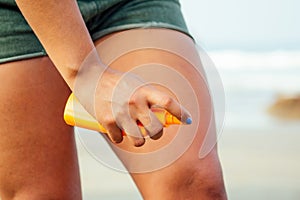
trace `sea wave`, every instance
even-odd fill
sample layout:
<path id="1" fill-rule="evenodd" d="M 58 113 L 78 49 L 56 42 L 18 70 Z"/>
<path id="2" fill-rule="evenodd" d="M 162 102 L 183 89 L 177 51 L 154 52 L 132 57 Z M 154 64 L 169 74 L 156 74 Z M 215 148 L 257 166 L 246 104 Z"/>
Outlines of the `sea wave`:
<path id="1" fill-rule="evenodd" d="M 261 52 L 248 52 L 228 50 L 221 51 L 209 51 L 208 54 L 218 69 L 222 70 L 225 69 L 245 69 L 249 70 L 284 69 L 293 69 L 300 68 L 300 51 L 283 51 Z"/>

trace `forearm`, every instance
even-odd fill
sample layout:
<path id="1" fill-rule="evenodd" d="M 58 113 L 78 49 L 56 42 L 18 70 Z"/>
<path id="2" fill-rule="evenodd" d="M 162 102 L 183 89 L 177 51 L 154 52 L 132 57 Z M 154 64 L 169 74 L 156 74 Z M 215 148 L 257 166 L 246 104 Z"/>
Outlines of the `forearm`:
<path id="1" fill-rule="evenodd" d="M 94 49 L 94 45 L 81 15 L 76 1 L 72 0 L 41 0 L 37 1 L 21 0 L 16 0 L 18 6 L 24 16 L 46 50 L 49 56 L 71 89 L 74 89 L 74 82 L 80 65 L 87 55 Z"/>

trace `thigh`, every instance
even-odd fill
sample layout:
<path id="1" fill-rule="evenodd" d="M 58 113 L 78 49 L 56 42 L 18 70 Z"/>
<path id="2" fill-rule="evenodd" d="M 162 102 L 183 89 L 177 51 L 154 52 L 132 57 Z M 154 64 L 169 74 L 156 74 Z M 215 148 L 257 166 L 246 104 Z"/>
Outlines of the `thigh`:
<path id="1" fill-rule="evenodd" d="M 214 125 L 211 100 L 207 86 L 203 69 L 196 49 L 194 43 L 191 38 L 184 34 L 176 31 L 164 29 L 136 29 L 112 34 L 96 42 L 98 50 L 103 62 L 114 68 L 122 71 L 136 73 L 141 76 L 147 81 L 154 84 L 159 89 L 169 93 L 179 100 L 191 113 L 193 117 L 193 124 L 189 126 L 175 127 L 166 128 L 162 137 L 158 140 L 152 140 L 148 138 L 144 146 L 137 148 L 131 146 L 125 137 L 123 141 L 120 145 L 112 145 L 113 149 L 126 166 L 140 190 L 144 198 L 176 199 L 180 195 L 184 195 L 180 198 L 200 198 L 205 199 L 209 193 L 224 195 L 224 189 L 222 176 L 216 148 L 216 135 Z M 201 148 L 206 156 L 199 158 L 199 153 Z M 210 188 L 201 193 L 200 190 L 206 187 Z M 183 192 L 180 194 L 181 188 Z"/>
<path id="2" fill-rule="evenodd" d="M 7 63 L 0 65 L 0 79 L 1 81 L 0 90 L 0 199 L 81 199 L 80 183 L 76 150 L 73 129 L 65 124 L 63 120 L 63 112 L 64 106 L 70 91 L 65 83 L 48 57 L 40 57 L 32 59 Z"/>

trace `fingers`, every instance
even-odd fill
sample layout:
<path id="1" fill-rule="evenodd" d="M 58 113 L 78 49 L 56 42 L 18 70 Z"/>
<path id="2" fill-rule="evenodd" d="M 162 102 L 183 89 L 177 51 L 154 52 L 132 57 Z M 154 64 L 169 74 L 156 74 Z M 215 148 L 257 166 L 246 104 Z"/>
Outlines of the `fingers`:
<path id="1" fill-rule="evenodd" d="M 122 142 L 123 138 L 122 129 L 126 134 L 126 135 L 132 143 L 137 147 L 144 145 L 146 136 L 150 136 L 150 138 L 155 140 L 161 138 L 163 131 L 163 126 L 152 111 L 146 105 L 142 108 L 138 109 L 133 109 L 135 114 L 134 117 L 127 114 L 122 114 L 118 115 L 118 120 L 116 120 L 112 117 L 107 116 L 101 120 L 103 125 L 107 131 L 107 134 L 110 140 L 114 143 L 118 143 Z M 137 121 L 139 121 L 143 127 L 137 125 Z"/>
<path id="2" fill-rule="evenodd" d="M 149 106 L 143 108 L 138 116 L 138 120 L 141 122 L 147 133 L 147 135 L 149 135 L 151 139 L 158 139 L 162 136 L 163 130 L 163 124 L 161 124 L 161 123 L 152 111 L 147 107 Z"/>
<path id="3" fill-rule="evenodd" d="M 190 113 L 182 106 L 175 100 L 171 97 L 159 91 L 155 91 L 155 92 L 148 93 L 148 99 L 150 104 L 153 105 L 158 106 L 163 108 L 179 119 L 182 123 L 187 124 L 191 124 L 192 122 L 192 118 Z"/>
<path id="4" fill-rule="evenodd" d="M 105 128 L 107 132 L 107 135 L 112 142 L 115 143 L 121 143 L 123 139 L 122 131 L 120 129 L 117 125 L 113 117 L 107 117 L 106 115 L 106 119 L 102 120 L 103 121 L 103 125 Z"/>
<path id="5" fill-rule="evenodd" d="M 126 135 L 129 139 L 134 145 L 134 146 L 138 147 L 142 146 L 145 142 L 145 139 L 142 133 L 135 120 L 134 120 L 128 115 L 124 116 L 123 114 L 121 121 L 120 120 L 120 125 L 126 134 Z"/>
<path id="6" fill-rule="evenodd" d="M 99 120 L 102 124 L 107 130 L 108 136 L 112 142 L 116 143 L 120 143 L 123 139 L 122 131 L 124 131 L 131 142 L 137 147 L 141 146 L 146 142 L 144 137 L 148 136 L 152 139 L 158 139 L 162 136 L 163 132 L 163 125 L 149 107 L 154 105 L 163 108 L 186 124 L 191 124 L 191 116 L 187 110 L 181 106 L 178 102 L 168 95 L 162 92 L 147 86 L 139 88 L 127 101 L 126 99 L 124 103 L 115 103 L 113 109 L 112 108 L 113 114 L 110 115 L 117 117 L 104 117 L 107 118 L 103 120 Z M 141 130 L 137 123 L 137 121 L 141 123 L 143 127 Z"/>
<path id="7" fill-rule="evenodd" d="M 126 133 L 126 135 L 132 143 L 133 145 L 137 147 L 142 146 L 145 142 L 145 140 L 142 134 L 135 121 L 128 116 L 129 117 L 127 117 L 123 115 L 121 121 L 119 121 L 118 126 L 116 120 L 113 116 L 111 117 L 106 116 L 106 117 L 101 119 L 102 123 L 102 126 L 106 129 L 108 138 L 114 143 L 120 143 L 123 141 L 123 137 L 122 130 Z"/>

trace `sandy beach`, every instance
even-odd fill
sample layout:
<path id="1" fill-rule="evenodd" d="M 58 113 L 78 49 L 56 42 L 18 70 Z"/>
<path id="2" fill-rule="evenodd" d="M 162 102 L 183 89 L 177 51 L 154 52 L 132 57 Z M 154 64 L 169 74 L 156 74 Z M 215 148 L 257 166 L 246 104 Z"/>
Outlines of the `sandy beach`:
<path id="1" fill-rule="evenodd" d="M 255 131 L 243 132 L 225 129 L 219 141 L 219 147 L 220 157 L 223 167 L 225 182 L 229 199 L 234 200 L 263 200 L 267 199 L 278 200 L 300 200 L 300 145 L 298 144 L 300 140 L 300 135 L 297 131 L 292 132 L 288 130 L 285 132 L 280 131 L 276 132 L 267 132 Z M 108 168 L 104 166 L 90 156 L 82 146 L 78 143 L 79 149 L 84 198 L 89 200 L 100 199 L 114 200 L 121 199 L 142 199 L 130 178 L 128 175 Z"/>
<path id="2" fill-rule="evenodd" d="M 224 176 L 229 199 L 238 200 L 246 200 L 250 199 L 263 200 L 267 199 L 278 200 L 296 200 L 300 199 L 300 147 L 299 142 L 300 136 L 299 132 L 290 132 L 287 128 L 286 132 L 250 132 L 246 133 L 236 132 L 225 132 L 222 137 L 219 144 L 220 157 L 223 165 Z"/>

